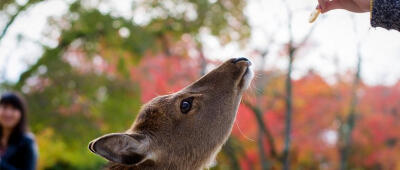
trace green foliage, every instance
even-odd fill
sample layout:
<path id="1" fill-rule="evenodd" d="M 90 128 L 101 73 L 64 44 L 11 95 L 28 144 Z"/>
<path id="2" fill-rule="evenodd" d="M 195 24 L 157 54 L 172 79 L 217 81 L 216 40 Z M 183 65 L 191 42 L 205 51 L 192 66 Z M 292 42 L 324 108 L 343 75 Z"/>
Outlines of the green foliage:
<path id="1" fill-rule="evenodd" d="M 0 9 L 4 9 L 7 5 L 13 2 L 15 0 L 2 0 L 0 3 Z"/>
<path id="2" fill-rule="evenodd" d="M 44 51 L 43 55 L 22 74 L 18 82 L 14 84 L 6 82 L 1 84 L 1 90 L 10 89 L 23 92 L 29 102 L 30 113 L 29 117 L 30 127 L 35 134 L 38 142 L 40 155 L 39 168 L 52 170 L 65 169 L 98 169 L 106 163 L 103 159 L 90 153 L 87 147 L 88 142 L 97 137 L 110 132 L 124 131 L 130 126 L 136 115 L 141 104 L 141 90 L 138 85 L 131 77 L 135 77 L 131 71 L 144 56 L 150 54 L 161 54 L 171 55 L 171 48 L 175 43 L 180 41 L 183 35 L 190 35 L 200 47 L 198 36 L 200 29 L 206 28 L 214 35 L 219 37 L 223 43 L 234 39 L 243 40 L 249 35 L 249 29 L 242 11 L 246 3 L 236 0 L 211 3 L 209 0 L 133 1 L 132 10 L 145 9 L 145 14 L 149 19 L 147 23 L 134 23 L 136 16 L 122 17 L 115 15 L 115 11 L 108 12 L 100 12 L 96 6 L 87 6 L 87 0 L 71 2 L 68 12 L 60 18 L 50 18 L 49 23 L 53 30 L 59 30 L 58 44 L 55 48 L 43 47 Z M 19 8 L 16 14 L 10 14 L 10 26 L 20 12 L 27 10 L 29 6 L 42 1 L 38 0 L 30 0 L 25 4 L 20 4 L 12 0 L 1 0 L 0 9 L 4 11 L 10 4 Z M 175 10 L 175 5 L 185 5 L 184 10 Z M 231 37 L 233 31 L 239 36 Z"/>
<path id="3" fill-rule="evenodd" d="M 31 113 L 30 120 L 32 131 L 38 134 L 41 157 L 42 167 L 48 167 L 55 166 L 60 163 L 70 164 L 81 167 L 92 167 L 99 163 L 99 159 L 90 154 L 87 149 L 87 145 L 89 141 L 105 133 L 125 130 L 131 123 L 140 106 L 139 96 L 140 92 L 131 82 L 127 81 L 108 78 L 102 75 L 89 74 L 81 75 L 74 71 L 64 72 L 68 67 L 66 62 L 54 62 L 51 64 L 47 63 L 48 68 L 58 66 L 52 64 L 59 64 L 58 68 L 65 68 L 62 70 L 49 71 L 45 74 L 39 77 L 49 79 L 51 85 L 42 88 L 41 90 L 29 93 L 26 95 L 29 102 L 30 112 Z M 32 89 L 37 88 L 33 85 Z"/>

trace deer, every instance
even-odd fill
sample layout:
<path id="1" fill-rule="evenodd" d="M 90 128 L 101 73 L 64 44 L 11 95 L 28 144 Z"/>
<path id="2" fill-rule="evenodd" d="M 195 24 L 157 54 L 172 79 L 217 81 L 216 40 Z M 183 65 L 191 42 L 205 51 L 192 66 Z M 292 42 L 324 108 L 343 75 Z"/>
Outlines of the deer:
<path id="1" fill-rule="evenodd" d="M 242 57 L 229 59 L 193 83 L 174 93 L 156 97 L 142 106 L 135 120 L 129 129 L 122 133 L 113 133 L 107 134 L 91 141 L 88 146 L 90 151 L 108 160 L 110 164 L 106 165 L 106 169 L 115 170 L 157 170 L 161 169 L 170 170 L 196 170 L 209 168 L 215 164 L 216 157 L 221 148 L 228 138 L 232 130 L 233 126 L 243 93 L 249 87 L 254 75 L 251 65 L 253 64 L 246 58 Z"/>

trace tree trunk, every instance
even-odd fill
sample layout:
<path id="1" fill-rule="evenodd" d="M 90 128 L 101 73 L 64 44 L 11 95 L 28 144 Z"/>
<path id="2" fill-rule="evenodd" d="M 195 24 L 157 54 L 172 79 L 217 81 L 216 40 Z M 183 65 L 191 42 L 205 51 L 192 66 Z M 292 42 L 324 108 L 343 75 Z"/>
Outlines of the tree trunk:
<path id="1" fill-rule="evenodd" d="M 360 50 L 360 46 L 358 43 L 357 50 L 357 55 L 358 59 L 357 64 L 357 68 L 354 81 L 353 83 L 351 100 L 349 113 L 346 121 L 340 129 L 341 133 L 343 136 L 342 141 L 343 139 L 343 147 L 340 148 L 340 157 L 341 155 L 340 161 L 341 159 L 340 168 L 342 170 L 346 170 L 348 166 L 348 160 L 350 153 L 352 141 L 352 132 L 354 128 L 355 124 L 356 114 L 356 109 L 358 101 L 357 92 L 358 89 L 360 84 L 361 76 L 360 78 L 361 66 L 362 58 Z"/>

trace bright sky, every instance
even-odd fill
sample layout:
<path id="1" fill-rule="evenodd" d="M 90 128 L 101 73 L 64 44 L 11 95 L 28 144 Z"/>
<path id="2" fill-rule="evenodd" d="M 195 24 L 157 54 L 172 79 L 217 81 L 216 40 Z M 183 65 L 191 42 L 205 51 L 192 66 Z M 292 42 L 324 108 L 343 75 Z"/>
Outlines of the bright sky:
<path id="1" fill-rule="evenodd" d="M 354 14 L 341 10 L 336 10 L 320 16 L 317 21 L 315 29 L 310 39 L 311 46 L 300 52 L 294 63 L 294 78 L 298 78 L 305 74 L 309 69 L 313 69 L 329 81 L 334 83 L 334 73 L 343 72 L 354 69 L 356 64 L 356 43 L 361 41 L 361 52 L 363 56 L 362 73 L 363 80 L 372 85 L 379 84 L 391 85 L 397 82 L 400 78 L 400 32 L 387 30 L 380 28 L 371 28 L 368 13 L 360 14 Z M 52 47 L 56 45 L 56 41 L 45 37 L 44 34 L 50 34 L 55 38 L 58 33 L 47 26 L 47 17 L 52 16 L 60 16 L 66 12 L 66 2 L 61 0 L 49 0 L 33 7 L 21 14 L 10 28 L 8 33 L 0 43 L 0 77 L 6 69 L 5 78 L 10 81 L 17 81 L 20 75 L 28 66 L 36 61 L 43 52 L 38 42 Z M 288 39 L 286 8 L 281 0 L 249 0 L 245 12 L 252 27 L 252 36 L 246 49 L 240 49 L 237 43 L 232 43 L 222 47 L 215 38 L 208 35 L 202 34 L 206 56 L 215 59 L 224 60 L 231 57 L 250 56 L 252 49 L 263 49 L 268 48 L 270 52 L 266 61 L 266 68 L 286 69 L 287 57 L 279 56 L 278 52 L 282 46 Z M 313 25 L 308 23 L 308 18 L 318 0 L 286 0 L 290 5 L 290 9 L 294 10 L 292 25 L 295 42 L 299 42 Z M 100 11 L 117 11 L 124 16 L 132 15 L 130 0 L 119 0 L 113 2 L 111 7 L 106 5 L 100 6 Z M 28 39 L 18 41 L 18 35 L 22 35 Z M 5 21 L 0 19 L 0 28 L 4 27 Z M 272 39 L 272 43 L 268 43 Z"/>

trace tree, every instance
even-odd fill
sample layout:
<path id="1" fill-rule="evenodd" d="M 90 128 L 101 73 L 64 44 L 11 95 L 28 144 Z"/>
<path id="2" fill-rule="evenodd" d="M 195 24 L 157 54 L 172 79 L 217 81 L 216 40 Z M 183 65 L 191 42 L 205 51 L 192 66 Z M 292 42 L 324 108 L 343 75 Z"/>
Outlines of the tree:
<path id="1" fill-rule="evenodd" d="M 50 18 L 49 27 L 60 32 L 57 46 L 53 48 L 44 46 L 44 54 L 21 75 L 17 83 L 3 83 L 4 88 L 22 91 L 27 98 L 31 110 L 31 129 L 36 134 L 41 155 L 39 165 L 40 169 L 96 169 L 103 164 L 103 160 L 89 153 L 87 145 L 90 140 L 105 133 L 125 130 L 130 126 L 143 100 L 151 98 L 154 94 L 149 95 L 148 91 L 164 87 L 158 92 L 165 93 L 178 88 L 191 81 L 200 74 L 198 65 L 189 59 L 196 58 L 204 64 L 205 61 L 199 38 L 200 30 L 209 30 L 211 34 L 219 38 L 223 42 L 228 42 L 232 40 L 245 40 L 249 33 L 246 19 L 242 12 L 245 2 L 232 0 L 213 2 L 206 0 L 164 1 L 133 1 L 132 8 L 134 12 L 144 10 L 147 18 L 145 22 L 137 22 L 138 15 L 120 16 L 117 11 L 100 11 L 97 7 L 101 5 L 109 5 L 105 1 L 99 1 L 92 4 L 84 0 L 71 2 L 67 13 L 60 18 Z M 10 17 L 9 22 L 3 30 L 4 34 L 20 12 L 27 9 L 29 5 L 36 3 L 46 3 L 46 1 L 31 1 L 21 5 L 14 1 L 2 1 L 0 10 L 11 6 L 21 6 L 15 15 Z M 143 88 L 141 83 L 152 81 L 141 75 L 146 75 L 148 70 L 162 69 L 153 66 L 161 67 L 170 71 L 155 72 L 158 79 L 155 86 Z M 184 74 L 177 77 L 175 71 L 176 67 L 182 67 Z M 175 10 L 178 5 L 184 6 L 183 10 Z M 240 37 L 232 37 L 231 32 L 236 32 Z M 183 61 L 191 61 L 191 65 Z M 195 51 L 194 56 L 189 50 Z"/>

